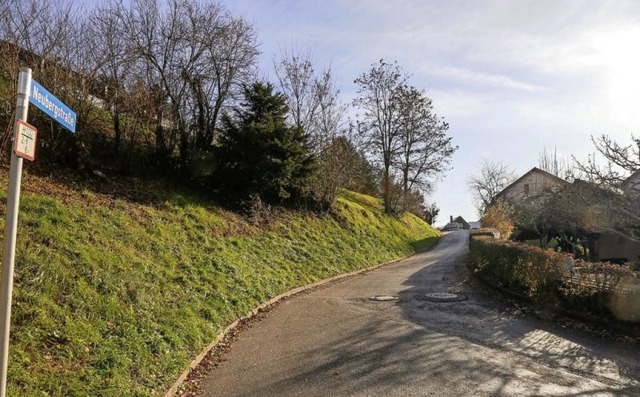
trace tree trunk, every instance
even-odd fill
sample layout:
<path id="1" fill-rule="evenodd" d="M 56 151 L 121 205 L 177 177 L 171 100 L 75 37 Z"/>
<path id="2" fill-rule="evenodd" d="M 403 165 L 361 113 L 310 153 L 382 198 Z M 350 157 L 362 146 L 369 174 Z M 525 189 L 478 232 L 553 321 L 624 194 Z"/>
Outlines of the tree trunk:
<path id="1" fill-rule="evenodd" d="M 385 169 L 383 179 L 383 197 L 385 213 L 389 214 L 392 212 L 390 196 L 391 184 L 389 172 L 389 168 L 388 165 Z"/>
<path id="2" fill-rule="evenodd" d="M 406 164 L 403 170 L 403 201 L 402 206 L 403 204 L 403 210 L 405 210 L 408 208 L 407 203 L 407 199 L 409 191 L 408 182 L 408 176 L 409 166 L 410 165 Z"/>
<path id="3" fill-rule="evenodd" d="M 115 136 L 115 140 L 114 144 L 115 153 L 118 154 L 120 150 L 122 136 L 120 120 L 120 113 L 117 106 L 114 110 L 113 119 L 113 125 Z"/>

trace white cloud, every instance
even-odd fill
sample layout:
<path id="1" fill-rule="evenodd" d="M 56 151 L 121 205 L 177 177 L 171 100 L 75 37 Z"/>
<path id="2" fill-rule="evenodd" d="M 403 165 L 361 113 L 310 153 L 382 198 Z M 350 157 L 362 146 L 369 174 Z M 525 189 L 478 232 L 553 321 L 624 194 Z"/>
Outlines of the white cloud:
<path id="1" fill-rule="evenodd" d="M 447 192 L 459 193 L 467 175 L 475 169 L 478 155 L 488 155 L 513 162 L 519 170 L 525 171 L 536 164 L 539 152 L 545 146 L 557 146 L 559 152 L 579 155 L 592 151 L 589 135 L 607 133 L 620 139 L 640 130 L 640 117 L 636 117 L 640 94 L 640 59 L 636 48 L 640 36 L 628 33 L 640 24 L 640 2 L 632 0 L 574 1 L 505 0 L 491 1 L 356 0 L 282 1 L 226 0 L 230 9 L 239 11 L 257 23 L 264 53 L 263 68 L 270 67 L 271 58 L 280 46 L 293 40 L 313 45 L 318 62 L 322 65 L 331 63 L 340 80 L 344 98 L 352 98 L 355 92 L 354 79 L 382 57 L 389 61 L 396 60 L 412 75 L 410 84 L 429 90 L 437 112 L 451 124 L 451 131 L 461 148 L 454 160 L 454 169 L 439 185 L 438 199 L 444 215 L 458 215 L 475 218 L 469 199 L 459 197 L 447 199 Z"/>
<path id="2" fill-rule="evenodd" d="M 550 88 L 515 80 L 508 76 L 488 73 L 455 67 L 448 67 L 434 66 L 425 71 L 426 73 L 455 80 L 459 84 L 468 84 L 485 86 L 498 88 L 509 89 L 531 92 L 547 91 Z"/>

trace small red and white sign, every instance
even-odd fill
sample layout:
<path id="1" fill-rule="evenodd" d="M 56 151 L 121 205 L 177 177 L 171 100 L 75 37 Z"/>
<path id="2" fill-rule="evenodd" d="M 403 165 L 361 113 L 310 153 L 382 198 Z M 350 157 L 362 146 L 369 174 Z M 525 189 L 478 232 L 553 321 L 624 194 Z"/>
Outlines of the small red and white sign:
<path id="1" fill-rule="evenodd" d="M 17 124 L 17 128 L 15 136 L 14 151 L 16 155 L 30 161 L 33 161 L 35 157 L 36 142 L 37 134 L 37 129 L 33 126 L 21 120 L 19 120 Z"/>

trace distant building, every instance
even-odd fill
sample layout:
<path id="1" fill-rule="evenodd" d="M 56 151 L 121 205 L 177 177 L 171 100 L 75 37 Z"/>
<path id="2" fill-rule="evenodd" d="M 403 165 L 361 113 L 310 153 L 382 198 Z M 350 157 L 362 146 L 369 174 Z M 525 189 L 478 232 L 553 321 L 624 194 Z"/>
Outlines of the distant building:
<path id="1" fill-rule="evenodd" d="M 458 223 L 461 224 L 463 230 L 469 230 L 471 227 L 469 223 L 461 216 L 457 216 L 453 221 Z"/>
<path id="2" fill-rule="evenodd" d="M 530 200 L 540 196 L 549 191 L 556 192 L 565 187 L 571 185 L 568 181 L 535 167 L 513 182 L 496 195 L 495 200 L 500 199 L 513 202 L 521 202 Z"/>
<path id="3" fill-rule="evenodd" d="M 564 189 L 570 188 L 571 194 L 581 196 L 595 194 L 616 195 L 616 193 L 606 191 L 595 184 L 586 181 L 576 180 L 572 183 L 540 169 L 534 167 L 497 194 L 493 201 L 501 200 L 526 207 L 531 204 L 535 204 L 537 199 L 542 199 L 547 195 L 560 192 Z M 587 241 L 583 240 L 583 245 L 588 246 L 594 258 L 600 260 L 610 260 L 618 262 L 623 262 L 628 260 L 635 261 L 640 259 L 640 243 L 632 240 L 624 236 L 600 229 L 598 225 L 594 225 L 592 230 L 588 231 L 589 238 Z M 634 173 L 622 183 L 623 193 L 640 199 L 640 170 Z M 578 208 L 585 204 L 577 201 Z M 584 210 L 589 210 L 585 205 Z"/>
<path id="4" fill-rule="evenodd" d="M 476 221 L 474 222 L 469 222 L 470 227 L 473 231 L 473 229 L 478 229 L 482 227 L 481 223 L 480 221 Z"/>
<path id="5" fill-rule="evenodd" d="M 463 217 L 459 216 L 454 219 L 453 216 L 450 216 L 450 222 L 445 225 L 441 230 L 445 231 L 458 230 L 465 229 L 463 230 L 468 230 L 472 227 L 470 225 Z"/>

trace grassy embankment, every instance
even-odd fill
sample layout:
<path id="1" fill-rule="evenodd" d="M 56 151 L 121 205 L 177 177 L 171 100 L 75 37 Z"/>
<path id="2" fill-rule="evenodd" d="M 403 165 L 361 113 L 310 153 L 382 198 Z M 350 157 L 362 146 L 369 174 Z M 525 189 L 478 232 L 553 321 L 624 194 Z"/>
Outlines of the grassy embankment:
<path id="1" fill-rule="evenodd" d="M 398 219 L 383 214 L 376 199 L 347 192 L 337 201 L 338 215 L 321 217 L 299 212 L 284 212 L 270 222 L 257 225 L 237 215 L 209 205 L 192 197 L 154 190 L 155 202 L 143 204 L 119 199 L 80 188 L 73 190 L 27 174 L 23 183 L 14 292 L 9 378 L 9 396 L 137 396 L 162 395 L 192 359 L 229 323 L 270 298 L 293 288 L 331 276 L 399 258 L 428 247 L 436 241 L 438 233 L 414 216 L 405 215 Z M 6 201 L 6 173 L 2 171 L 0 199 Z"/>

